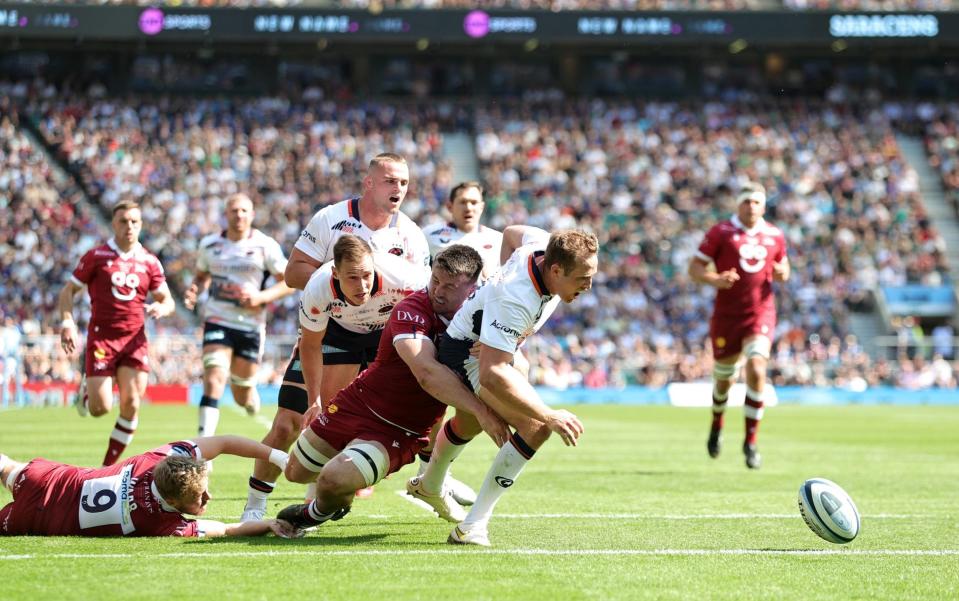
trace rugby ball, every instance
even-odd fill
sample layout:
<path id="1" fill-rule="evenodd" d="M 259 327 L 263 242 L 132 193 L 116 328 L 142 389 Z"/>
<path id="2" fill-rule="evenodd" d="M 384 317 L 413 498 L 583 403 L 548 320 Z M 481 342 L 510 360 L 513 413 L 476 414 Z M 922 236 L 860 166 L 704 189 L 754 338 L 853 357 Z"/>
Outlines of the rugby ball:
<path id="1" fill-rule="evenodd" d="M 831 543 L 846 544 L 855 539 L 860 530 L 860 514 L 853 501 L 843 489 L 832 481 L 821 478 L 812 478 L 804 482 L 800 487 L 798 502 L 800 512 L 807 526 L 818 536 Z"/>

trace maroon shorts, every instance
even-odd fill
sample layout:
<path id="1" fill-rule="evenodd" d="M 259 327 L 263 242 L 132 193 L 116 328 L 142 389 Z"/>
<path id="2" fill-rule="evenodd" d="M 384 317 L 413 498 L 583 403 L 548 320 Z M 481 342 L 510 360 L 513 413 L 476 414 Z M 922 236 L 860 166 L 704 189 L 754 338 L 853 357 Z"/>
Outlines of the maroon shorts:
<path id="1" fill-rule="evenodd" d="M 309 426 L 314 433 L 338 451 L 345 449 L 352 440 L 359 439 L 379 442 L 388 451 L 390 463 L 389 473 L 394 473 L 405 465 L 413 462 L 418 452 L 427 445 L 428 439 L 382 421 L 369 411 L 362 403 L 338 394 L 323 413 L 313 420 Z"/>
<path id="2" fill-rule="evenodd" d="M 126 366 L 149 373 L 148 358 L 148 347 L 145 329 L 142 328 L 133 332 L 111 331 L 102 326 L 91 326 L 88 333 L 85 360 L 85 372 L 88 377 L 95 376 L 115 376 L 118 366 Z"/>
<path id="3" fill-rule="evenodd" d="M 72 466 L 41 459 L 34 459 L 27 464 L 18 476 L 13 488 L 14 500 L 0 510 L 0 535 L 51 534 L 42 531 L 42 526 L 38 519 L 45 516 L 44 507 L 50 491 L 48 484 L 55 472 Z"/>
<path id="4" fill-rule="evenodd" d="M 772 341 L 776 326 L 776 315 L 774 310 L 748 315 L 732 316 L 718 316 L 714 314 L 710 322 L 710 335 L 714 360 L 731 358 L 741 353 L 744 340 L 750 336 L 759 335 L 764 335 Z"/>

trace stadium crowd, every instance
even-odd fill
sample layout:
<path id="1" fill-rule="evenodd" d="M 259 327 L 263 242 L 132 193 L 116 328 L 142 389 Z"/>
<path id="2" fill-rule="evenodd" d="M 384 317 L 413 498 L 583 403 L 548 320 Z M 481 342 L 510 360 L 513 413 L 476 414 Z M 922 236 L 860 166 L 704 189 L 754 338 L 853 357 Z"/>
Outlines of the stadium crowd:
<path id="1" fill-rule="evenodd" d="M 692 284 L 684 271 L 707 226 L 731 213 L 733 192 L 746 178 L 763 182 L 769 192 L 769 218 L 786 232 L 794 274 L 778 296 L 780 320 L 770 373 L 776 384 L 890 384 L 954 385 L 957 366 L 931 355 L 872 360 L 849 331 L 849 311 L 869 308 L 875 284 L 936 283 L 947 277 L 940 239 L 924 214 L 916 174 L 902 158 L 893 133 L 903 107 L 830 92 L 826 100 L 776 99 L 741 91 L 709 102 L 571 101 L 553 93 L 487 105 L 447 101 L 407 104 L 327 100 L 332 94 L 209 100 L 58 93 L 38 87 L 4 93 L 8 115 L 14 101 L 23 104 L 49 147 L 79 176 L 88 194 L 106 208 L 128 196 L 144 204 L 145 242 L 160 256 L 176 293 L 189 281 L 199 238 L 220 228 L 224 198 L 235 190 L 249 194 L 260 208 L 256 224 L 289 251 L 303 225 L 318 208 L 354 194 L 368 156 L 386 147 L 407 156 L 413 181 L 403 211 L 423 225 L 438 218 L 453 175 L 443 156 L 443 131 L 473 130 L 487 196 L 486 222 L 497 230 L 515 222 L 552 229 L 580 224 L 601 234 L 603 267 L 593 289 L 571 310 L 560 309 L 545 334 L 529 341 L 533 381 L 557 387 L 643 385 L 707 379 L 711 365 L 706 332 L 713 291 Z M 79 253 L 106 231 L 90 219 L 71 219 L 57 226 L 57 216 L 28 213 L 23 200 L 6 235 L 8 252 L 30 256 L 37 244 L 48 245 L 40 257 L 52 265 L 17 275 L 32 295 L 23 316 L 48 315 L 31 333 L 52 334 L 53 282 L 63 281 Z M 157 382 L 198 381 L 199 349 L 183 316 L 163 331 L 184 337 L 154 338 L 153 363 Z M 41 173 L 48 193 L 71 199 L 72 210 L 86 216 L 82 193 L 48 167 L 38 152 L 29 172 L 18 165 L 31 153 L 17 142 L 15 173 Z M 27 372 L 32 378 L 71 379 L 72 369 L 52 346 L 26 353 Z M 268 330 L 272 337 L 295 334 L 296 296 L 272 307 Z M 279 351 L 264 372 L 264 380 L 277 379 L 286 357 Z M 25 139 L 8 117 L 6 145 Z M 32 223 L 44 224 L 47 234 L 26 241 Z M 955 172 L 954 154 L 930 153 Z M 939 120 L 941 130 L 955 132 L 954 121 Z M 915 376 L 934 370 L 937 377 Z"/>

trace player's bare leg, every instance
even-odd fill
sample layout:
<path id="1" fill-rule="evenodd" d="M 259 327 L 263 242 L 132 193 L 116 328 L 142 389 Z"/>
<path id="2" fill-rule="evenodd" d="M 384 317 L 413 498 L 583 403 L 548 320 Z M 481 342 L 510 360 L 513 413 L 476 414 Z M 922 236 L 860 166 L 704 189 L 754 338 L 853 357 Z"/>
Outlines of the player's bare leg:
<path id="1" fill-rule="evenodd" d="M 261 520 L 266 515 L 268 497 L 273 491 L 281 470 L 268 461 L 256 459 L 249 483 L 248 498 L 241 518 L 241 522 Z M 261 441 L 272 448 L 288 451 L 299 435 L 303 425 L 303 414 L 280 406 L 275 414 L 270 430 Z M 296 385 L 284 383 L 284 387 Z"/>
<path id="2" fill-rule="evenodd" d="M 111 376 L 88 376 L 86 379 L 86 387 L 87 407 L 90 415 L 94 417 L 99 417 L 108 413 L 112 410 L 114 400 L 113 391 L 114 378 Z"/>
<path id="3" fill-rule="evenodd" d="M 108 443 L 108 447 L 103 462 L 104 466 L 113 465 L 132 441 L 138 424 L 138 413 L 141 400 L 145 394 L 148 376 L 147 372 L 127 366 L 119 366 L 116 375 L 119 392 L 119 414 Z"/>
<path id="4" fill-rule="evenodd" d="M 743 446 L 746 465 L 751 469 L 758 469 L 762 462 L 757 443 L 758 428 L 764 412 L 763 394 L 765 389 L 766 371 L 771 344 L 769 339 L 765 336 L 760 335 L 747 338 L 744 342 L 744 353 L 746 354 L 745 375 L 747 389 L 744 407 L 745 427 L 745 436 Z"/>
<path id="5" fill-rule="evenodd" d="M 475 503 L 464 520 L 454 529 L 447 542 L 458 544 L 470 544 L 489 546 L 487 526 L 496 504 L 502 496 L 514 483 L 523 469 L 549 437 L 551 432 L 545 424 L 529 418 L 515 409 L 512 405 L 501 400 L 484 389 L 480 389 L 479 396 L 487 405 L 515 429 L 508 443 L 503 445 L 497 454 L 485 478 Z"/>
<path id="6" fill-rule="evenodd" d="M 317 496 L 311 503 L 288 506 L 278 514 L 278 519 L 285 519 L 298 528 L 317 526 L 328 520 L 338 520 L 349 512 L 357 489 L 375 484 L 386 474 L 389 468 L 389 458 L 386 450 L 379 442 L 357 439 L 350 442 L 345 449 L 326 462 L 317 476 Z M 310 430 L 305 430 L 298 443 L 310 443 L 302 446 L 309 448 L 307 462 L 314 463 L 321 452 L 328 456 L 334 449 Z M 302 481 L 311 475 L 316 476 L 315 469 L 308 469 L 301 462 L 301 454 L 295 453 L 291 458 L 286 471 L 288 479 Z"/>
<path id="7" fill-rule="evenodd" d="M 260 399 L 256 387 L 256 376 L 258 369 L 258 363 L 239 357 L 234 356 L 230 367 L 230 387 L 236 403 L 245 409 L 248 414 L 252 416 L 258 414 L 260 407 Z"/>
<path id="8" fill-rule="evenodd" d="M 707 450 L 710 456 L 714 458 L 718 457 L 721 451 L 722 443 L 722 432 L 724 424 L 724 417 L 729 391 L 735 381 L 736 365 L 739 356 L 738 354 L 721 362 L 715 361 L 712 376 L 713 380 L 712 403 L 712 420 L 707 445 Z"/>
<path id="9" fill-rule="evenodd" d="M 224 391 L 232 355 L 232 348 L 222 345 L 209 344 L 203 346 L 203 394 L 198 412 L 198 436 L 210 436 L 214 435 L 218 424 L 220 411 L 218 405 Z"/>

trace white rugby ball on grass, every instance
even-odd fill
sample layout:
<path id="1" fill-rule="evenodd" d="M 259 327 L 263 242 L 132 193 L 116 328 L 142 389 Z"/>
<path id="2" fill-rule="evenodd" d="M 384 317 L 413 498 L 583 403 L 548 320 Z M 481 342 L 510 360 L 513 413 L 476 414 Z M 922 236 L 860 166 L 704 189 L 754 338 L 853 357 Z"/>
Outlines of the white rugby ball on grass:
<path id="1" fill-rule="evenodd" d="M 850 497 L 840 486 L 831 481 L 821 478 L 811 478 L 800 486 L 798 504 L 802 517 L 811 530 L 826 541 L 838 544 L 846 544 L 855 539 L 860 530 L 860 513 Z"/>

